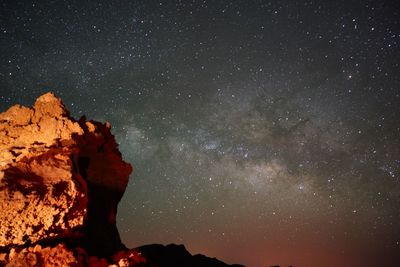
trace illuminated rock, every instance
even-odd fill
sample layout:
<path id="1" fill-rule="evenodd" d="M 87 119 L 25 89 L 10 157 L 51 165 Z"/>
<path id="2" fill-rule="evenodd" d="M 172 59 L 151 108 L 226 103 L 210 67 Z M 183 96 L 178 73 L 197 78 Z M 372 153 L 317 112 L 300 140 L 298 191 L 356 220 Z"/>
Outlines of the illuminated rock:
<path id="1" fill-rule="evenodd" d="M 123 161 L 116 142 L 110 131 L 110 125 L 83 119 L 77 121 L 72 118 L 62 102 L 50 92 L 38 98 L 32 108 L 15 105 L 0 115 L 0 247 L 35 244 L 39 242 L 61 238 L 79 239 L 87 245 L 90 251 L 102 253 L 110 253 L 125 247 L 121 244 L 115 222 L 117 205 L 125 190 L 132 167 Z"/>

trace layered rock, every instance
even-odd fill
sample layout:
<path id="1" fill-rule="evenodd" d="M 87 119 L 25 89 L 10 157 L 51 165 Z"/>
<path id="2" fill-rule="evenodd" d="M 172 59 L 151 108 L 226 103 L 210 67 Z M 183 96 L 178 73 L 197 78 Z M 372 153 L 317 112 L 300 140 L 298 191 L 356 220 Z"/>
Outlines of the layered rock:
<path id="1" fill-rule="evenodd" d="M 82 117 L 78 122 L 71 118 L 62 101 L 50 92 L 38 98 L 32 108 L 15 105 L 0 115 L 0 248 L 31 244 L 48 241 L 57 238 L 63 238 L 82 243 L 93 253 L 112 253 L 124 247 L 120 241 L 115 222 L 117 205 L 125 190 L 132 167 L 123 161 L 116 142 L 110 131 L 110 125 L 86 120 Z"/>

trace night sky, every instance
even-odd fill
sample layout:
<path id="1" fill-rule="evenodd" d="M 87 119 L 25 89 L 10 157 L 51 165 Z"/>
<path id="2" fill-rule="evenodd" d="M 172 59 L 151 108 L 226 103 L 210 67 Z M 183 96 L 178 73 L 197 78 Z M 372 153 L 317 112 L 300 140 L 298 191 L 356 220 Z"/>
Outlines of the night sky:
<path id="1" fill-rule="evenodd" d="M 135 169 L 123 199 L 119 205 L 118 226 L 124 243 L 129 247 L 153 243 L 182 243 L 193 253 L 201 253 L 232 263 L 241 263 L 251 267 L 264 267 L 272 265 L 303 267 L 343 266 L 354 267 L 400 267 L 400 1 L 395 1 L 180 1 L 0 1 L 0 111 L 16 103 L 31 105 L 43 92 L 52 91 L 61 97 L 76 119 L 82 116 L 111 123 L 124 157 Z"/>

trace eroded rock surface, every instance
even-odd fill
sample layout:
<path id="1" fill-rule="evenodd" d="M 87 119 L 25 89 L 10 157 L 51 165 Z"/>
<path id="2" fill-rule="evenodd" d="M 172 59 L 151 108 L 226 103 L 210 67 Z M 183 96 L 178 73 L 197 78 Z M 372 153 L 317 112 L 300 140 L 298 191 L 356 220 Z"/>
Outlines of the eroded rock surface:
<path id="1" fill-rule="evenodd" d="M 69 266 L 74 267 L 128 267 L 132 266 L 139 267 L 150 267 L 145 259 L 139 251 L 135 250 L 127 250 L 118 252 L 110 258 L 107 258 L 90 255 L 81 247 L 69 248 L 63 243 L 59 243 L 58 245 L 43 247 L 39 245 L 32 247 L 12 249 L 7 253 L 0 253 L 0 266 L 11 267 L 65 267 Z"/>
<path id="2" fill-rule="evenodd" d="M 124 247 L 120 241 L 115 222 L 117 205 L 125 190 L 132 167 L 123 161 L 116 142 L 110 131 L 110 125 L 86 120 L 82 118 L 78 121 L 71 118 L 62 101 L 50 92 L 38 98 L 32 108 L 15 105 L 0 115 L 0 248 L 33 244 L 58 238 L 77 239 L 95 253 L 112 253 Z"/>

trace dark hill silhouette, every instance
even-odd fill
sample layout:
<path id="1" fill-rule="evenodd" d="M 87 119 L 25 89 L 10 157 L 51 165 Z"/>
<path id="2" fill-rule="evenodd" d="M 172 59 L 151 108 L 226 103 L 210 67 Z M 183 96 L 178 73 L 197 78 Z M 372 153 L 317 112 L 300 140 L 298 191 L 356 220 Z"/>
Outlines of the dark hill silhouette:
<path id="1" fill-rule="evenodd" d="M 200 254 L 192 255 L 187 251 L 184 245 L 169 244 L 169 245 L 152 244 L 139 247 L 137 249 L 148 261 L 148 262 L 156 267 L 219 267 L 244 267 L 243 265 L 233 264 L 234 265 L 229 265 L 215 258 L 210 258 Z"/>

